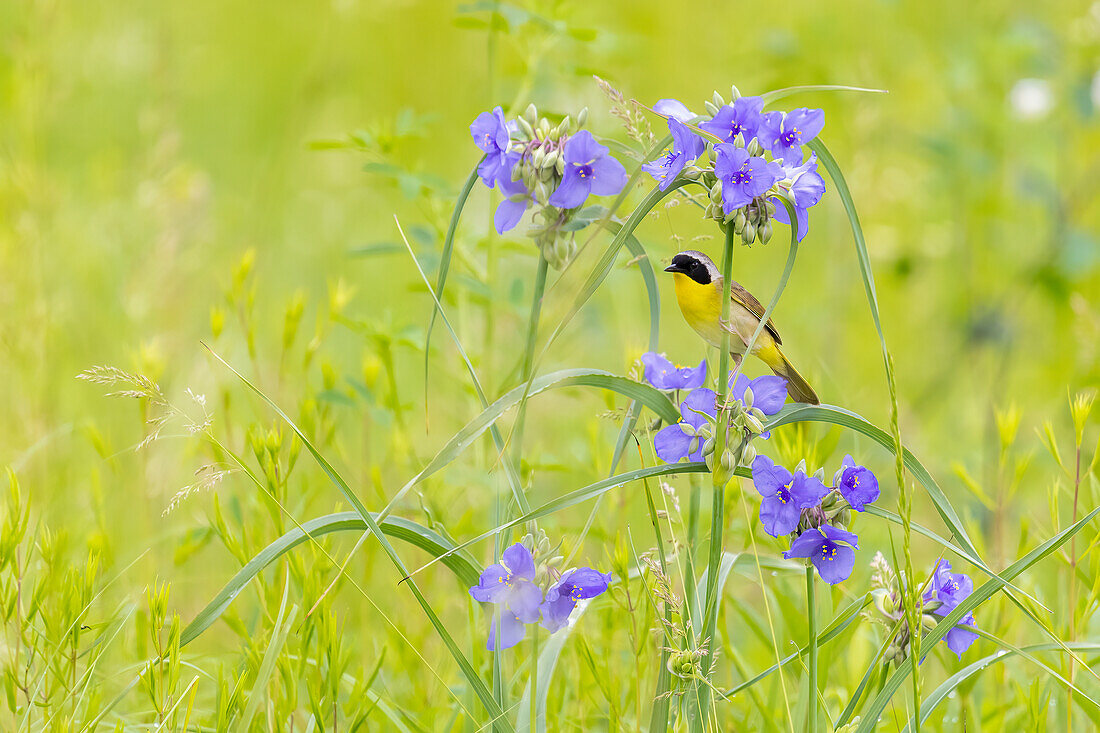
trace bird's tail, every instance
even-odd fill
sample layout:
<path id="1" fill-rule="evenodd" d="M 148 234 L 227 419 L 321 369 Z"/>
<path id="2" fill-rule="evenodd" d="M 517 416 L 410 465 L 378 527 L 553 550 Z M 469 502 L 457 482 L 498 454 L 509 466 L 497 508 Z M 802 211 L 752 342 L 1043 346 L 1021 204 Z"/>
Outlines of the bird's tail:
<path id="1" fill-rule="evenodd" d="M 773 371 L 777 375 L 787 380 L 788 386 L 788 394 L 792 400 L 796 402 L 816 405 L 821 403 L 814 390 L 782 352 L 774 346 L 770 349 L 763 350 L 758 354 L 762 359 Z"/>

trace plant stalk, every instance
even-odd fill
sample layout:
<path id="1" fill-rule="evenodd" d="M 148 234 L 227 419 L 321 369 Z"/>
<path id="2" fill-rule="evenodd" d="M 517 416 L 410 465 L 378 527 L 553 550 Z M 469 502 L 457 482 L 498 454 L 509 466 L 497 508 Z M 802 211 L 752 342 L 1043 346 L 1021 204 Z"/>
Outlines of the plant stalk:
<path id="1" fill-rule="evenodd" d="M 815 580 L 813 567 L 806 567 L 807 624 L 809 637 L 808 664 L 808 693 L 810 697 L 808 701 L 808 725 L 807 730 L 811 733 L 818 733 L 818 718 L 817 701 L 818 685 L 817 681 L 818 667 L 818 636 L 816 620 Z"/>

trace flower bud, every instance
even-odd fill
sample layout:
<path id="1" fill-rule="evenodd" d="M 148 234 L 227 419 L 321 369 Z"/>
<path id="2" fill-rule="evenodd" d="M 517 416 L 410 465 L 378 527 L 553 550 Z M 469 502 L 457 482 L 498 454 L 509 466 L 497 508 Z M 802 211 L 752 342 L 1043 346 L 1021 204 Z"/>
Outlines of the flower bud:
<path id="1" fill-rule="evenodd" d="M 693 165 L 688 165 L 681 171 L 681 175 L 690 180 L 698 180 L 702 174 L 702 171 L 697 167 Z"/>
<path id="2" fill-rule="evenodd" d="M 710 188 L 709 195 L 711 201 L 716 204 L 721 204 L 722 200 L 722 188 L 721 183 L 716 183 Z"/>
<path id="3" fill-rule="evenodd" d="M 545 139 L 550 136 L 551 130 L 549 121 L 545 118 L 541 118 L 536 129 L 539 133 L 541 138 Z"/>
<path id="4" fill-rule="evenodd" d="M 725 101 L 721 95 L 716 91 L 713 92 L 712 100 L 715 106 L 719 108 L 725 106 Z"/>
<path id="5" fill-rule="evenodd" d="M 530 122 L 524 117 L 520 117 L 516 119 L 522 132 L 526 135 L 527 139 L 532 140 L 536 137 L 534 130 L 532 126 L 532 122 Z M 521 153 L 523 148 L 521 145 Z"/>
<path id="6" fill-rule="evenodd" d="M 750 414 L 746 414 L 744 417 L 745 425 L 754 435 L 758 435 L 764 431 L 764 427 L 760 420 Z"/>
<path id="7" fill-rule="evenodd" d="M 747 245 L 751 245 L 756 239 L 756 229 L 754 225 L 747 222 L 741 234 L 743 242 Z"/>
<path id="8" fill-rule="evenodd" d="M 757 157 L 763 155 L 763 147 L 757 139 L 753 138 L 748 144 L 746 148 L 750 156 L 754 156 Z"/>
<path id="9" fill-rule="evenodd" d="M 712 163 L 716 162 L 717 154 L 713 146 L 709 146 L 707 152 L 709 159 Z"/>
<path id="10" fill-rule="evenodd" d="M 534 125 L 538 119 L 538 112 L 536 107 L 532 102 L 526 108 L 522 119 L 525 119 L 530 125 Z"/>
<path id="11" fill-rule="evenodd" d="M 872 600 L 877 610 L 884 616 L 892 619 L 897 611 L 892 594 L 884 588 L 879 588 L 872 591 Z"/>
<path id="12" fill-rule="evenodd" d="M 750 415 L 763 422 L 767 417 L 763 411 L 756 407 L 751 407 L 748 411 Z"/>
<path id="13" fill-rule="evenodd" d="M 718 214 L 720 210 L 714 203 L 709 203 L 705 209 L 704 218 L 717 218 Z"/>
<path id="14" fill-rule="evenodd" d="M 531 158 L 531 162 L 534 167 L 538 169 L 541 169 L 546 156 L 544 148 L 541 146 L 536 148 Z"/>
<path id="15" fill-rule="evenodd" d="M 571 125 L 571 118 L 567 114 L 554 130 L 555 137 L 559 137 L 564 134 L 567 134 Z"/>
<path id="16" fill-rule="evenodd" d="M 757 455 L 757 451 L 754 445 L 751 442 L 745 446 L 742 452 L 741 464 L 745 466 L 750 466 L 756 457 Z"/>
<path id="17" fill-rule="evenodd" d="M 705 440 L 703 444 L 702 451 L 703 455 L 711 455 L 714 451 L 716 442 L 714 437 L 710 437 Z"/>
<path id="18" fill-rule="evenodd" d="M 589 114 L 589 110 L 586 105 L 578 114 L 577 121 L 577 129 L 582 128 L 586 125 Z"/>
<path id="19" fill-rule="evenodd" d="M 543 164 L 544 169 L 551 171 L 556 169 L 558 160 L 561 155 L 560 150 L 551 150 L 545 157 Z"/>
<path id="20" fill-rule="evenodd" d="M 735 228 L 735 232 L 740 235 L 743 231 L 747 220 L 743 209 L 738 209 L 734 220 Z"/>
<path id="21" fill-rule="evenodd" d="M 776 204 L 770 198 L 765 201 L 765 208 L 769 217 L 774 216 L 776 209 Z"/>
<path id="22" fill-rule="evenodd" d="M 759 238 L 762 243 L 767 244 L 773 236 L 773 229 L 770 221 L 766 221 L 760 229 Z"/>
<path id="23" fill-rule="evenodd" d="M 931 631 L 938 625 L 938 619 L 930 614 L 926 613 L 922 614 L 921 621 L 922 627 L 927 631 Z"/>
<path id="24" fill-rule="evenodd" d="M 723 451 L 721 459 L 721 467 L 728 472 L 732 472 L 737 466 L 739 461 L 738 456 L 734 454 L 735 453 L 729 449 Z"/>
<path id="25" fill-rule="evenodd" d="M 698 432 L 695 427 L 685 422 L 681 422 L 679 425 L 680 429 L 687 435 L 694 437 L 698 436 Z"/>
<path id="26" fill-rule="evenodd" d="M 745 406 L 749 408 L 752 408 L 754 400 L 754 395 L 752 391 L 751 387 L 746 387 L 743 397 L 742 401 Z"/>
<path id="27" fill-rule="evenodd" d="M 719 107 L 715 105 L 710 101 L 705 101 L 704 106 L 707 112 L 712 116 L 717 115 Z"/>
<path id="28" fill-rule="evenodd" d="M 731 85 L 731 102 L 735 101 L 741 97 L 742 95 L 739 90 L 735 85 Z"/>
<path id="29" fill-rule="evenodd" d="M 851 522 L 851 508 L 845 507 L 840 510 L 835 517 L 834 525 L 845 527 Z"/>
<path id="30" fill-rule="evenodd" d="M 559 156 L 556 161 L 555 165 L 557 176 L 564 176 L 565 165 L 565 161 L 563 156 Z"/>

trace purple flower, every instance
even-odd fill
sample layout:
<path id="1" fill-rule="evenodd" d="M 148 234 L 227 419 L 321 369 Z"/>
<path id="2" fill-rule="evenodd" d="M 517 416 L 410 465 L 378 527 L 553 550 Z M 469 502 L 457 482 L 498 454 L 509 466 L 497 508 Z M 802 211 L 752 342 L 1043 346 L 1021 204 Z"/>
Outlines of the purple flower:
<path id="1" fill-rule="evenodd" d="M 649 163 L 643 165 L 642 169 L 658 181 L 660 190 L 666 190 L 680 173 L 686 164 L 696 159 L 703 152 L 705 145 L 702 139 L 695 135 L 686 125 L 674 118 L 669 118 L 668 124 L 673 140 L 673 145 L 663 156 Z"/>
<path id="2" fill-rule="evenodd" d="M 759 454 L 752 463 L 752 475 L 754 486 L 763 498 L 760 507 L 760 519 L 765 529 L 771 536 L 776 537 L 796 531 L 803 510 L 816 506 L 831 491 L 822 482 L 799 471 L 793 475 L 786 469 L 775 464 L 765 456 Z"/>
<path id="3" fill-rule="evenodd" d="M 513 153 L 508 155 L 508 161 L 496 179 L 501 192 L 506 197 L 498 206 L 494 216 L 494 224 L 497 231 L 502 234 L 514 228 L 534 201 L 533 197 L 521 180 L 512 180 L 512 168 L 519 159 L 519 154 Z"/>
<path id="4" fill-rule="evenodd" d="M 696 367 L 683 367 L 675 365 L 662 354 L 654 352 L 647 352 L 640 357 L 644 365 L 644 379 L 657 389 L 669 391 L 685 389 L 692 390 L 702 386 L 706 379 L 707 367 L 705 359 Z"/>
<path id="5" fill-rule="evenodd" d="M 733 142 L 740 133 L 744 143 L 748 143 L 756 135 L 762 119 L 763 98 L 756 96 L 739 98 L 732 103 L 724 106 L 709 121 L 701 123 L 699 127 L 713 135 L 723 142 Z"/>
<path id="6" fill-rule="evenodd" d="M 499 179 L 502 169 L 506 166 L 510 171 L 511 165 L 507 163 L 510 133 L 501 108 L 497 106 L 493 111 L 480 113 L 469 128 L 476 145 L 485 153 L 485 157 L 478 167 L 478 175 L 488 187 L 492 188 Z"/>
<path id="7" fill-rule="evenodd" d="M 678 100 L 672 99 L 662 99 L 654 104 L 653 110 L 661 115 L 675 119 L 685 123 L 694 119 L 697 115 L 693 112 L 683 103 Z"/>
<path id="8" fill-rule="evenodd" d="M 785 162 L 797 164 L 803 161 L 802 145 L 815 138 L 823 128 L 824 114 L 821 109 L 798 108 L 788 113 L 772 112 L 764 114 L 757 135 L 759 142 L 777 158 L 782 158 Z"/>
<path id="9" fill-rule="evenodd" d="M 798 232 L 798 241 L 802 241 L 808 232 L 808 209 L 817 204 L 821 199 L 826 189 L 823 178 L 817 173 L 817 161 L 816 154 L 811 154 L 810 158 L 803 164 L 796 166 L 783 165 L 784 179 L 790 181 L 790 189 L 797 218 Z M 779 197 L 770 197 L 776 204 L 775 220 L 790 225 L 790 220 L 786 207 Z"/>
<path id="10" fill-rule="evenodd" d="M 782 409 L 787 397 L 787 379 L 774 375 L 766 375 L 750 380 L 743 374 L 737 372 L 735 381 L 731 373 L 730 388 L 730 394 L 733 398 L 743 402 L 746 389 L 751 389 L 753 394 L 753 402 L 752 407 L 759 409 L 766 415 L 770 416 L 776 414 Z"/>
<path id="11" fill-rule="evenodd" d="M 854 566 L 855 556 L 854 550 L 858 548 L 858 538 L 856 534 L 826 524 L 816 529 L 808 529 L 792 542 L 789 550 L 783 554 L 785 558 L 809 558 L 823 580 L 831 585 L 844 581 L 850 576 Z"/>
<path id="12" fill-rule="evenodd" d="M 717 158 L 714 167 L 715 173 L 721 183 L 723 212 L 727 215 L 751 202 L 755 198 L 765 193 L 781 176 L 781 167 L 775 163 L 770 163 L 761 157 L 751 157 L 745 149 L 737 147 L 731 143 L 722 143 L 715 146 Z"/>
<path id="13" fill-rule="evenodd" d="M 524 637 L 523 624 L 536 622 L 539 617 L 539 606 L 542 600 L 542 593 L 534 583 L 535 569 L 533 557 L 530 551 L 520 543 L 516 543 L 502 552 L 502 564 L 492 564 L 480 575 L 479 584 L 470 588 L 469 592 L 475 600 L 500 605 L 501 625 L 500 649 L 512 647 Z M 494 612 L 487 649 L 495 650 L 496 610 Z"/>
<path id="14" fill-rule="evenodd" d="M 950 562 L 941 559 L 936 566 L 930 586 L 925 592 L 923 598 L 924 602 L 938 601 L 942 604 L 933 613 L 941 617 L 946 616 L 973 592 L 973 582 L 967 575 L 952 573 Z M 967 613 L 943 638 L 950 649 L 960 657 L 974 642 L 978 638 L 977 634 L 965 630 L 960 626 L 974 626 L 976 622 L 972 614 Z"/>
<path id="15" fill-rule="evenodd" d="M 587 567 L 584 567 L 566 572 L 561 579 L 547 590 L 545 602 L 541 604 L 542 626 L 552 633 L 565 626 L 578 600 L 594 598 L 606 591 L 611 579 L 611 573 L 605 574 Z"/>
<path id="16" fill-rule="evenodd" d="M 872 503 L 879 498 L 880 492 L 877 479 L 871 471 L 864 467 L 856 464 L 850 455 L 846 455 L 842 463 L 842 467 L 835 481 L 836 487 L 844 498 L 853 509 L 862 512 L 866 504 Z"/>
<path id="17" fill-rule="evenodd" d="M 564 147 L 563 154 L 565 168 L 562 182 L 548 199 L 550 205 L 563 209 L 580 207 L 591 192 L 600 195 L 613 195 L 618 193 L 626 183 L 627 175 L 622 164 L 609 155 L 608 148 L 597 143 L 588 131 L 582 130 L 569 138 Z"/>
<path id="18" fill-rule="evenodd" d="M 692 391 L 680 406 L 681 421 L 676 424 L 667 426 L 658 432 L 654 439 L 655 450 L 658 456 L 667 463 L 675 463 L 686 457 L 693 461 L 703 460 L 702 446 L 704 439 L 695 434 L 708 421 L 705 416 L 716 417 L 716 395 L 712 390 L 701 388 Z M 691 434 L 684 431 L 685 426 L 693 430 Z"/>

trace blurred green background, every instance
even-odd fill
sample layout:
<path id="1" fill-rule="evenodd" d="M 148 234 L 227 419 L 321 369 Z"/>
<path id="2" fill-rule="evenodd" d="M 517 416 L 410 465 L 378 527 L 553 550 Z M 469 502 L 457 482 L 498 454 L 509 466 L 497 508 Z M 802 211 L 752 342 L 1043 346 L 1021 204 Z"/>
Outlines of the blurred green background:
<path id="1" fill-rule="evenodd" d="M 396 213 L 425 264 L 434 269 L 452 200 L 478 156 L 466 128 L 478 112 L 498 104 L 567 113 L 589 106 L 592 130 L 623 139 L 592 74 L 644 103 L 675 96 L 698 110 L 714 89 L 755 93 L 798 84 L 848 84 L 889 90 L 889 94 L 813 93 L 784 102 L 825 108 L 827 142 L 848 178 L 868 237 L 886 335 L 896 361 L 903 439 L 927 464 L 995 559 L 1016 555 L 1015 533 L 992 549 L 993 520 L 1053 532 L 1048 500 L 1056 469 L 1034 433 L 1044 420 L 1068 427 L 1067 394 L 1100 384 L 1100 5 L 1087 3 L 959 2 L 736 3 L 534 2 L 502 13 L 491 28 L 483 6 L 436 2 L 291 2 L 83 3 L 11 0 L 0 4 L 0 462 L 14 466 L 45 522 L 102 548 L 120 568 L 151 547 L 122 585 L 139 589 L 156 577 L 172 582 L 174 601 L 186 621 L 236 567 L 205 535 L 212 498 L 203 492 L 163 518 L 164 507 L 206 459 L 184 434 L 132 452 L 145 433 L 139 408 L 73 378 L 91 365 L 111 364 L 148 374 L 182 402 L 185 388 L 208 395 L 217 430 L 239 445 L 246 421 L 273 422 L 199 345 L 203 339 L 290 409 L 318 401 L 332 411 L 331 455 L 372 507 L 391 494 L 476 410 L 462 366 L 441 328 L 432 342 L 430 432 L 425 432 L 422 344 L 431 302 L 395 230 Z M 775 318 L 795 361 L 824 398 L 886 426 L 890 400 L 844 211 L 830 182 Z M 519 233 L 488 241 L 489 197 L 479 186 L 466 212 L 447 305 L 493 396 L 513 385 L 535 261 L 533 247 Z M 543 499 L 600 477 L 615 433 L 602 399 L 579 394 L 534 401 L 526 440 L 537 493 Z M 645 347 L 648 325 L 642 283 L 632 271 L 617 271 L 556 344 L 539 370 L 585 365 L 625 374 Z M 426 487 L 424 500 L 458 536 L 486 529 L 490 480 L 472 457 Z M 713 230 L 685 206 L 663 210 L 643 226 L 641 237 L 657 260 Z M 736 278 L 766 301 L 787 255 L 782 237 L 737 253 Z M 1021 455 L 1034 455 L 1010 504 L 1004 496 L 995 412 L 1019 408 Z M 704 354 L 663 282 L 662 348 L 683 364 Z M 302 519 L 333 508 L 337 494 L 311 473 L 291 508 Z M 293 349 L 281 349 L 286 309 L 298 296 L 306 314 Z M 216 489 L 221 503 L 246 503 L 253 486 L 233 476 Z M 547 297 L 550 324 L 572 301 L 565 284 Z M 603 516 L 594 538 L 614 538 L 617 517 Z M 252 250 L 253 272 L 235 286 L 234 269 Z M 559 520 L 574 536 L 586 513 L 578 509 Z M 372 571 L 380 589 L 394 580 L 383 567 Z M 918 501 L 917 517 L 935 523 L 931 507 Z M 385 382 L 390 352 L 398 398 Z M 715 252 L 714 239 L 691 245 Z M 211 318 L 226 322 L 215 338 Z M 876 454 L 882 476 L 891 462 Z"/>

